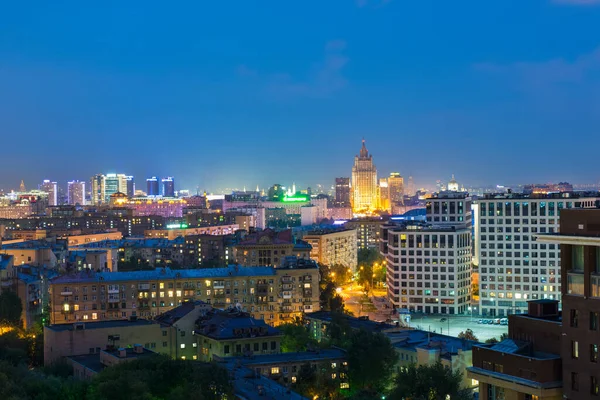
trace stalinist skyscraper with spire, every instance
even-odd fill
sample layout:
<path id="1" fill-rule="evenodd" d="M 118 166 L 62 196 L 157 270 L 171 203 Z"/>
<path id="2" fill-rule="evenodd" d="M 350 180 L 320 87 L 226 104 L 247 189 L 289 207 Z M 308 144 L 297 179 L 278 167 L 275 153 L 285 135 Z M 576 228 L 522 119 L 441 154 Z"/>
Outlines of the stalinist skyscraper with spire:
<path id="1" fill-rule="evenodd" d="M 355 156 L 352 172 L 352 204 L 353 212 L 358 213 L 368 212 L 376 210 L 378 204 L 377 191 L 377 170 L 373 162 L 372 155 L 370 155 L 366 147 L 364 138 L 359 155 Z"/>

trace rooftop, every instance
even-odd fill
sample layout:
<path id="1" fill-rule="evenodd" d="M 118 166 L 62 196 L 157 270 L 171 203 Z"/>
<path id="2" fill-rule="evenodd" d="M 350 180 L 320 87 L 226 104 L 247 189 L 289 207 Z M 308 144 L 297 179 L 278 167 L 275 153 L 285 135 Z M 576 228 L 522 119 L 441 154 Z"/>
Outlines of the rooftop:
<path id="1" fill-rule="evenodd" d="M 226 340 L 245 337 L 266 336 L 277 336 L 281 335 L 279 330 L 266 324 L 263 320 L 252 318 L 250 314 L 239 311 L 235 309 L 224 311 L 214 310 L 198 320 L 196 332 L 197 334 L 218 340 Z"/>
<path id="2" fill-rule="evenodd" d="M 406 329 L 399 331 L 385 333 L 390 340 L 395 348 L 416 351 L 417 349 L 440 350 L 440 357 L 449 359 L 453 355 L 457 354 L 459 350 L 464 351 L 470 351 L 478 342 L 430 332 L 422 330 L 411 330 Z"/>
<path id="3" fill-rule="evenodd" d="M 179 279 L 194 279 L 215 278 L 238 277 L 269 276 L 275 276 L 275 268 L 258 266 L 256 267 L 241 267 L 234 265 L 229 265 L 231 266 L 220 268 L 187 269 L 177 270 L 173 270 L 169 268 L 158 268 L 152 270 L 121 272 L 95 272 L 87 270 L 73 274 L 60 276 L 50 281 L 53 284 L 92 282 L 102 282 L 133 281 Z"/>
<path id="4" fill-rule="evenodd" d="M 148 326 L 156 323 L 153 321 L 142 319 L 137 319 L 133 320 L 118 320 L 108 321 L 86 322 L 79 322 L 64 324 L 59 324 L 47 326 L 44 328 L 55 332 L 59 332 L 79 330 L 102 329 L 112 328 L 133 327 Z"/>
<path id="5" fill-rule="evenodd" d="M 194 310 L 198 307 L 205 307 L 208 309 L 212 308 L 207 303 L 197 300 L 199 301 L 190 301 L 182 303 L 181 305 L 164 313 L 160 315 L 154 319 L 162 324 L 172 325 L 180 319 L 184 317 Z"/>
<path id="6" fill-rule="evenodd" d="M 171 240 L 160 238 L 129 238 L 117 240 L 105 240 L 81 244 L 73 247 L 80 249 L 100 249 L 111 248 L 109 249 L 118 248 L 170 248 L 176 245 L 183 244 L 185 240 L 180 237 L 173 240 Z"/>
<path id="7" fill-rule="evenodd" d="M 358 318 L 343 314 L 337 314 L 346 320 L 349 325 L 353 329 L 365 329 L 372 332 L 380 332 L 385 330 L 398 328 L 394 325 L 389 324 L 381 322 L 372 321 L 368 319 Z M 306 315 L 305 317 L 309 319 L 314 319 L 319 320 L 323 322 L 332 322 L 333 318 L 335 314 L 328 311 L 316 311 Z"/>
<path id="8" fill-rule="evenodd" d="M 501 342 L 492 344 L 481 344 L 483 343 L 476 344 L 477 347 L 486 348 L 490 350 L 500 352 L 504 354 L 512 354 L 528 358 L 542 360 L 551 360 L 560 359 L 561 355 L 533 350 L 533 342 L 509 339 L 506 339 Z"/>
<path id="9" fill-rule="evenodd" d="M 324 349 L 316 351 L 282 353 L 276 354 L 254 355 L 250 357 L 235 357 L 234 359 L 240 361 L 241 365 L 256 365 L 275 364 L 304 362 L 330 360 L 331 359 L 344 359 L 346 356 L 346 352 L 340 349 Z"/>
<path id="10" fill-rule="evenodd" d="M 509 200 L 512 199 L 566 199 L 595 198 L 600 197 L 600 192 L 587 192 L 583 191 L 579 192 L 572 191 L 574 192 L 546 193 L 533 193 L 529 194 L 519 193 L 486 193 L 483 197 L 476 199 L 479 201 L 500 200 L 505 199 Z"/>

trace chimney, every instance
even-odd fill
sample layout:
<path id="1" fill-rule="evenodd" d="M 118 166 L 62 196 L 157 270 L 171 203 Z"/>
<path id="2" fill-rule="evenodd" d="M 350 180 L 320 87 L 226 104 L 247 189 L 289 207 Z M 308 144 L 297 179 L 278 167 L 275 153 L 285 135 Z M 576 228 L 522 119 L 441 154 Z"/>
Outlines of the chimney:
<path id="1" fill-rule="evenodd" d="M 119 348 L 118 350 L 119 354 L 119 358 L 126 358 L 127 356 L 126 352 L 127 353 L 125 348 Z"/>
<path id="2" fill-rule="evenodd" d="M 140 344 L 134 344 L 134 352 L 137 354 L 142 354 L 144 351 L 144 349 L 142 345 Z"/>

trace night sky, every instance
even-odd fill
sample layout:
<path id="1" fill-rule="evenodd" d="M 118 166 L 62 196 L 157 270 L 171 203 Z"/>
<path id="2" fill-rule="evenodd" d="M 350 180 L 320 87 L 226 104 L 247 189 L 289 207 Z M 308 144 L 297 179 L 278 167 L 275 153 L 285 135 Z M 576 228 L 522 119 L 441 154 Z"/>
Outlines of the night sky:
<path id="1" fill-rule="evenodd" d="M 178 187 L 215 189 L 227 187 L 265 187 L 274 182 L 304 186 L 332 183 L 335 176 L 348 176 L 363 136 L 382 176 L 394 170 L 414 177 L 418 186 L 455 175 L 460 182 L 472 185 L 558 181 L 593 182 L 600 180 L 597 154 L 600 143 L 600 1 L 590 0 L 385 0 L 137 1 L 70 1 L 16 1 L 3 4 L 0 22 L 0 189 L 17 188 L 22 178 L 30 188 L 46 177 L 63 184 L 70 179 L 88 180 L 93 173 L 121 172 L 137 176 L 138 188 L 148 175 L 175 176 Z"/>

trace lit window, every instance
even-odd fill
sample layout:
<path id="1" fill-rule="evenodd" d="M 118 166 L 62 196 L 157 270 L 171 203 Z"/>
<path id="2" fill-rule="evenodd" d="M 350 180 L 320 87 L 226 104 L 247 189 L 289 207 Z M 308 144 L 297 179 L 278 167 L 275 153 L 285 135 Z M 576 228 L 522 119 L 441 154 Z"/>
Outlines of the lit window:
<path id="1" fill-rule="evenodd" d="M 63 308 L 65 312 L 69 312 L 70 310 L 70 305 L 68 304 L 64 304 Z"/>
<path id="2" fill-rule="evenodd" d="M 197 343 L 193 343 L 192 345 L 195 349 L 197 347 Z"/>
<path id="3" fill-rule="evenodd" d="M 89 318 L 87 314 L 84 314 L 83 317 L 84 320 L 88 320 Z"/>
<path id="4" fill-rule="evenodd" d="M 182 356 L 181 359 L 184 360 L 187 358 L 184 356 Z"/>
<path id="5" fill-rule="evenodd" d="M 160 283 L 159 286 L 160 289 L 164 289 L 164 283 Z"/>
<path id="6" fill-rule="evenodd" d="M 92 320 L 97 320 L 97 313 L 92 313 Z"/>
<path id="7" fill-rule="evenodd" d="M 185 348 L 185 344 L 182 343 L 180 346 L 182 350 L 183 349 Z"/>
<path id="8" fill-rule="evenodd" d="M 168 297 L 173 297 L 174 293 L 173 291 L 168 291 Z"/>
<path id="9" fill-rule="evenodd" d="M 340 383 L 340 388 L 343 389 L 348 389 L 349 387 L 349 383 L 345 382 L 341 382 L 343 383 Z"/>
<path id="10" fill-rule="evenodd" d="M 279 367 L 272 367 L 271 370 L 271 374 L 279 374 Z"/>
<path id="11" fill-rule="evenodd" d="M 181 290 L 177 290 L 179 291 L 176 291 L 176 295 L 177 297 L 181 297 L 182 295 L 182 294 Z"/>
<path id="12" fill-rule="evenodd" d="M 198 356 L 197 358 L 197 355 L 193 355 L 193 360 L 197 360 Z"/>
<path id="13" fill-rule="evenodd" d="M 79 306 L 80 305 L 76 304 L 74 306 L 74 311 L 79 311 Z M 64 310 L 67 311 L 69 310 Z"/>

